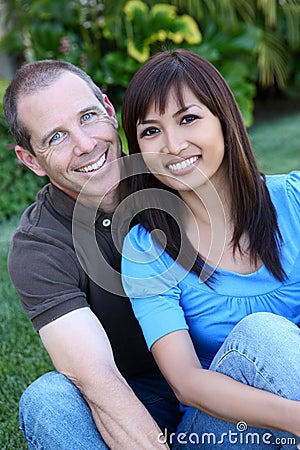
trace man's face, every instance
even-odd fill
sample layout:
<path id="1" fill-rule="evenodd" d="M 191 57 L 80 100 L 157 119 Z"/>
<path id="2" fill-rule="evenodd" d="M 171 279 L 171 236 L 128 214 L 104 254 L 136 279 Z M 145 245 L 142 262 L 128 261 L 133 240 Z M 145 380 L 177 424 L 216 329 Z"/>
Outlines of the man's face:
<path id="1" fill-rule="evenodd" d="M 37 156 L 32 157 L 27 150 L 16 146 L 16 152 L 19 158 L 38 175 L 47 175 L 53 184 L 75 199 L 85 185 L 84 196 L 80 199 L 88 205 L 95 205 L 100 197 L 106 196 L 101 208 L 112 209 L 116 206 L 118 198 L 117 189 L 120 178 L 119 164 L 115 163 L 121 155 L 121 145 L 113 109 L 108 101 L 106 110 L 85 81 L 74 74 L 66 71 L 49 87 L 39 90 L 33 94 L 27 95 L 20 99 L 18 105 L 19 118 L 28 130 L 31 137 L 31 144 Z"/>

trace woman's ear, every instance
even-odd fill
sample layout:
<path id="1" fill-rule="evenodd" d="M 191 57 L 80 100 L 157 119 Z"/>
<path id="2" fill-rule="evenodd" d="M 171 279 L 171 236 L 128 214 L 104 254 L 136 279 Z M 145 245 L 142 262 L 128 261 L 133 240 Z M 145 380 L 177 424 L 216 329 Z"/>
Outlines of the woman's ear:
<path id="1" fill-rule="evenodd" d="M 113 124 L 116 129 L 118 128 L 118 124 L 116 116 L 115 110 L 112 104 L 109 100 L 106 94 L 103 94 L 103 97 L 105 105 L 106 110 L 108 114 L 112 120 Z"/>
<path id="2" fill-rule="evenodd" d="M 41 167 L 36 158 L 32 153 L 22 147 L 17 145 L 16 147 L 15 145 L 15 152 L 19 161 L 20 161 L 37 175 L 39 176 L 43 176 L 47 175 L 44 169 Z"/>

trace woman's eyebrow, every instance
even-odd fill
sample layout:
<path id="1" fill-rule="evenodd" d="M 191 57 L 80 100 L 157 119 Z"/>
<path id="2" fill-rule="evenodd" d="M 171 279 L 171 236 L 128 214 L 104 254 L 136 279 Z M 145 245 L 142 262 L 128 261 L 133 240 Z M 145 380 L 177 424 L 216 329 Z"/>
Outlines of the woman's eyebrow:
<path id="1" fill-rule="evenodd" d="M 192 104 L 185 106 L 181 108 L 172 115 L 172 117 L 176 117 L 184 112 L 185 112 L 192 107 L 197 107 L 201 109 L 201 108 L 199 105 L 195 104 Z M 137 126 L 151 123 L 158 123 L 158 121 L 157 119 L 153 119 L 149 118 L 150 119 L 146 119 L 138 123 Z"/>
<path id="2" fill-rule="evenodd" d="M 137 126 L 151 123 L 157 123 L 160 121 L 158 120 L 149 118 L 137 123 Z"/>
<path id="3" fill-rule="evenodd" d="M 195 104 L 189 104 L 191 105 L 184 106 L 175 113 L 174 113 L 172 117 L 175 117 L 183 113 L 184 112 L 185 112 L 192 107 L 197 107 L 201 109 L 199 105 Z"/>

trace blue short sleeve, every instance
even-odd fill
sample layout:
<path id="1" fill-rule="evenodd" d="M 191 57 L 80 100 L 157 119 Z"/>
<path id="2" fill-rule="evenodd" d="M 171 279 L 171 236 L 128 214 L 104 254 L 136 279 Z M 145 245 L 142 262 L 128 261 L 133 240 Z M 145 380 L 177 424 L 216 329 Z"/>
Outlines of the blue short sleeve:
<path id="1" fill-rule="evenodd" d="M 139 225 L 130 231 L 125 239 L 122 254 L 122 280 L 125 291 L 131 301 L 133 309 L 142 329 L 149 349 L 150 349 L 154 342 L 163 336 L 171 332 L 181 329 L 188 329 L 180 302 L 181 293 L 179 281 L 187 275 L 187 271 L 178 264 L 158 245 L 149 232 Z"/>
<path id="2" fill-rule="evenodd" d="M 292 208 L 297 217 L 299 218 L 300 212 L 300 171 L 294 171 L 289 174 L 287 178 L 287 191 L 290 202 L 292 206 Z"/>

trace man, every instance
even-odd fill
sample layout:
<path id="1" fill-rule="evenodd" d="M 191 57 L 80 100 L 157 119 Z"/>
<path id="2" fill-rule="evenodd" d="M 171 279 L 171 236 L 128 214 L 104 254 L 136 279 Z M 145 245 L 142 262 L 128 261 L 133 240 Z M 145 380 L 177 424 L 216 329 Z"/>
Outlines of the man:
<path id="1" fill-rule="evenodd" d="M 39 176 L 48 175 L 50 182 L 38 193 L 36 202 L 26 210 L 12 240 L 8 263 L 10 275 L 25 310 L 31 320 L 52 360 L 57 371 L 43 376 L 26 389 L 20 401 L 20 423 L 30 449 L 73 450 L 105 449 L 140 450 L 166 447 L 158 437 L 161 429 L 175 430 L 180 419 L 178 404 L 169 387 L 164 381 L 146 347 L 143 337 L 126 298 L 120 293 L 107 289 L 105 263 L 99 264 L 97 280 L 84 270 L 73 241 L 72 231 L 74 206 L 79 203 L 88 217 L 90 211 L 95 211 L 95 225 L 93 230 L 99 251 L 114 273 L 119 273 L 120 255 L 113 244 L 110 227 L 113 214 L 123 195 L 120 180 L 120 167 L 121 147 L 114 108 L 107 98 L 83 71 L 66 62 L 45 60 L 25 65 L 19 70 L 6 91 L 3 104 L 5 117 L 16 141 L 15 151 L 18 159 Z M 83 233 L 90 223 L 84 223 L 84 213 L 76 223 Z"/>

